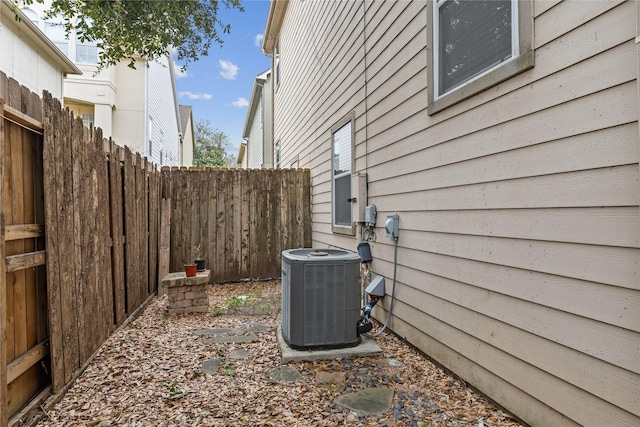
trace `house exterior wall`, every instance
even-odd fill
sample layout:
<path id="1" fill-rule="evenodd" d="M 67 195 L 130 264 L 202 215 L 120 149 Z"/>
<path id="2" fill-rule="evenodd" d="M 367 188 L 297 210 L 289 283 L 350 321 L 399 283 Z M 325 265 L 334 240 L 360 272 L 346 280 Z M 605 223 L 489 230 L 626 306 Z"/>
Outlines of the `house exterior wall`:
<path id="1" fill-rule="evenodd" d="M 55 98 L 62 99 L 63 95 L 63 78 L 66 73 L 80 73 L 71 63 L 66 63 L 64 56 L 52 46 L 47 45 L 44 35 L 23 16 L 21 21 L 16 21 L 15 12 L 6 1 L 0 0 L 0 59 L 0 71 L 4 72 L 8 77 L 12 77 L 35 93 L 42 94 L 43 90 L 48 90 Z"/>
<path id="2" fill-rule="evenodd" d="M 636 1 L 533 1 L 535 67 L 434 114 L 427 115 L 427 10 L 431 2 L 338 1 L 334 2 L 290 1 L 278 30 L 280 78 L 274 90 L 274 140 L 281 143 L 282 165 L 299 160 L 299 166 L 311 168 L 312 189 L 313 247 L 357 248 L 359 232 L 352 236 L 332 232 L 331 127 L 354 113 L 354 172 L 368 173 L 368 203 L 378 206 L 377 241 L 371 242 L 374 272 L 389 278 L 393 275 L 393 241 L 383 237 L 386 214 L 400 214 L 396 298 L 389 328 L 533 426 L 640 425 L 640 262 L 638 76 L 636 16 Z M 386 319 L 390 298 L 388 294 L 373 312 L 382 322 Z"/>
<path id="3" fill-rule="evenodd" d="M 128 67 L 126 61 L 97 72 L 97 64 L 76 63 L 77 68 L 82 71 L 82 75 L 70 76 L 64 80 L 64 104 L 78 115 L 93 110 L 94 118 L 94 126 L 101 128 L 105 137 L 110 137 L 120 145 L 126 145 L 158 165 L 162 162 L 165 165 L 178 165 L 180 153 L 180 128 L 171 57 L 166 57 L 153 61 L 137 58 L 135 70 Z M 34 2 L 28 6 L 39 16 L 38 25 L 42 31 L 45 27 L 44 16 L 50 4 L 48 0 L 42 3 Z M 73 62 L 76 52 L 76 41 L 73 34 L 67 40 L 68 46 L 67 53 Z M 149 117 L 155 122 L 150 134 Z M 153 141 L 152 152 L 149 151 L 149 138 Z"/>
<path id="4" fill-rule="evenodd" d="M 178 112 L 172 71 L 173 63 L 170 58 L 167 57 L 148 62 L 148 115 L 153 118 L 153 133 L 151 137 L 154 141 L 152 154 L 147 152 L 147 156 L 155 163 L 161 166 L 168 166 L 179 165 L 179 145 L 181 129 Z M 161 156 L 162 149 L 162 162 Z"/>
<path id="5" fill-rule="evenodd" d="M 263 166 L 264 153 L 263 136 L 263 125 L 260 120 L 259 112 L 254 118 L 258 118 L 252 121 L 250 131 L 248 135 L 247 152 L 248 156 L 247 161 L 247 168 L 262 168 Z M 257 109 L 262 109 L 259 105 Z"/>
<path id="6" fill-rule="evenodd" d="M 193 166 L 194 142 L 195 139 L 193 125 L 193 120 L 192 111 L 191 107 L 187 107 L 188 109 L 188 115 L 185 123 L 183 129 L 183 135 L 181 145 L 181 149 L 180 166 Z M 185 107 L 180 106 L 181 109 Z"/>
<path id="7" fill-rule="evenodd" d="M 110 68 L 113 73 L 113 83 L 114 95 L 111 115 L 113 126 L 111 135 L 114 141 L 120 145 L 125 145 L 144 156 L 148 157 L 147 112 L 147 77 L 148 71 L 145 60 L 137 59 L 136 64 L 136 69 L 129 68 L 126 63 L 120 63 Z"/>
<path id="8" fill-rule="evenodd" d="M 243 167 L 254 168 L 274 168 L 273 157 L 272 122 L 272 83 L 271 72 L 268 71 L 259 75 L 255 78 L 244 127 L 243 132 L 243 136 L 247 142 L 245 155 L 247 159 Z"/>

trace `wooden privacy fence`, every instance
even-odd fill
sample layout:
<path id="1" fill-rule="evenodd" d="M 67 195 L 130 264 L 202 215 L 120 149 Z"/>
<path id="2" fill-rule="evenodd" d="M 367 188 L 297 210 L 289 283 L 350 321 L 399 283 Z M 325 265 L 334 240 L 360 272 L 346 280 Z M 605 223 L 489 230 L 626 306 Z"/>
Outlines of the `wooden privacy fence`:
<path id="1" fill-rule="evenodd" d="M 122 322 L 157 289 L 157 253 L 159 221 L 159 172 L 138 154 L 133 155 L 128 148 L 122 149 L 103 139 L 100 129 L 90 131 L 82 126 L 82 120 L 61 109 L 60 102 L 45 92 L 44 105 L 44 173 L 47 262 L 51 340 L 51 366 L 53 390 L 59 390 L 71 379 L 73 375 L 114 330 L 114 326 Z"/>
<path id="2" fill-rule="evenodd" d="M 107 337 L 156 291 L 158 280 L 158 241 L 161 173 L 144 158 L 101 137 L 101 130 L 88 130 L 45 91 L 43 100 L 0 72 L 0 248 L 0 296 L 0 427 L 36 396 L 61 391 L 68 385 Z"/>
<path id="3" fill-rule="evenodd" d="M 0 425 L 5 425 L 8 417 L 18 410 L 44 387 L 49 384 L 48 366 L 49 362 L 49 339 L 45 261 L 42 155 L 42 112 L 40 99 L 15 81 L 10 81 L 0 72 L 0 256 L 0 325 Z"/>
<path id="4" fill-rule="evenodd" d="M 100 129 L 84 129 L 81 119 L 62 109 L 60 102 L 45 92 L 43 100 L 0 71 L 0 260 L 0 312 L 0 427 L 5 427 L 9 418 L 50 394 L 64 391 L 111 333 L 155 294 L 159 280 L 169 271 L 180 271 L 199 254 L 212 270 L 212 283 L 249 278 L 280 277 L 280 254 L 283 249 L 311 246 L 310 170 L 236 170 L 164 168 L 162 172 L 144 158 L 103 138 Z"/>
<path id="5" fill-rule="evenodd" d="M 163 167 L 162 172 L 163 224 L 161 240 L 160 272 L 181 271 L 184 263 L 193 261 L 198 255 L 206 260 L 207 267 L 212 271 L 211 281 L 217 283 L 247 278 L 271 278 L 280 277 L 280 258 L 282 250 L 299 247 L 309 247 L 311 243 L 310 188 L 310 169 L 264 169 L 254 170 L 232 169 L 173 168 Z M 170 222 L 169 229 L 164 225 Z"/>

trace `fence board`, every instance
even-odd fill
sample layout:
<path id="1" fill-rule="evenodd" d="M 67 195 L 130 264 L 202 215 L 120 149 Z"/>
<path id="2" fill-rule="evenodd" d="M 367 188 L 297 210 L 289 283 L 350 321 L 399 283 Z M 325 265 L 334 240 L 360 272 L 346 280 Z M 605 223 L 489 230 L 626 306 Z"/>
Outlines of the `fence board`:
<path id="1" fill-rule="evenodd" d="M 250 220 L 249 201 L 249 191 L 250 187 L 249 176 L 249 171 L 245 169 L 240 171 L 240 181 L 241 187 L 239 190 L 241 194 L 241 198 L 240 202 L 242 207 L 241 212 L 241 224 L 242 228 L 241 233 L 241 249 L 240 270 L 243 275 L 248 275 L 249 267 L 249 251 L 250 229 L 249 218 Z"/>
<path id="2" fill-rule="evenodd" d="M 138 254 L 135 246 L 136 242 L 135 233 L 135 208 L 136 204 L 135 193 L 135 168 L 131 151 L 128 147 L 124 147 L 124 188 L 123 192 L 124 222 L 124 227 L 126 236 L 125 245 L 125 274 L 127 309 L 127 313 L 130 314 L 135 310 L 137 298 L 136 294 L 137 286 L 137 277 L 135 268 L 139 263 Z"/>
<path id="3" fill-rule="evenodd" d="M 7 385 L 7 342 L 6 338 L 7 334 L 7 324 L 6 313 L 8 313 L 7 300 L 5 286 L 2 286 L 0 292 L 0 427 L 6 427 L 8 420 L 8 408 L 7 404 L 8 400 Z M 0 201 L 4 201 L 4 165 L 2 159 L 4 159 L 4 146 L 5 142 L 4 133 L 4 101 L 2 98 L 4 91 L 2 82 L 6 80 L 6 76 L 0 75 Z M 0 260 L 5 259 L 5 224 L 4 203 L 0 203 Z M 6 275 L 4 262 L 0 262 L 0 283 L 6 284 Z"/>
<path id="4" fill-rule="evenodd" d="M 158 281 L 161 281 L 170 271 L 170 232 L 171 210 L 171 200 L 163 198 L 161 202 L 160 230 L 159 247 L 159 252 Z M 158 282 L 155 286 L 159 286 Z"/>
<path id="5" fill-rule="evenodd" d="M 158 276 L 159 234 L 160 226 L 159 216 L 160 202 L 159 173 L 150 173 L 148 176 L 148 204 L 148 222 L 147 229 L 149 233 L 148 246 L 148 266 L 149 270 L 148 277 L 148 295 L 157 292 Z"/>
<path id="6" fill-rule="evenodd" d="M 164 168 L 162 175 L 163 199 L 171 201 L 170 260 L 170 271 L 181 271 L 185 258 L 193 258 L 193 251 L 199 244 L 201 253 L 207 260 L 208 267 L 212 270 L 211 282 L 222 282 L 250 278 L 263 278 L 280 277 L 280 251 L 294 247 L 308 247 L 311 243 L 310 208 L 310 174 L 308 170 L 250 170 L 198 169 L 183 170 Z"/>
<path id="7" fill-rule="evenodd" d="M 44 145 L 43 150 L 44 168 L 47 172 L 44 182 L 44 209 L 48 213 L 45 225 L 46 232 L 45 237 L 46 246 L 51 252 L 47 254 L 46 267 L 49 284 L 48 291 L 49 300 L 48 309 L 50 322 L 51 344 L 52 349 L 51 356 L 53 388 L 60 387 L 64 370 L 62 353 L 61 304 L 60 285 L 61 281 L 59 260 L 55 254 L 59 253 L 58 222 L 58 198 L 60 194 L 56 162 L 56 147 L 60 145 L 55 143 L 55 136 L 54 129 L 57 124 L 54 116 L 50 114 L 45 117 L 44 124 Z M 51 103 L 50 95 L 45 93 L 45 100 Z"/>
<path id="8" fill-rule="evenodd" d="M 208 169 L 204 174 L 207 184 L 206 201 L 208 205 L 208 223 L 207 250 L 206 261 L 208 266 L 211 271 L 211 278 L 213 281 L 217 281 L 217 274 L 218 268 L 216 244 L 217 232 L 217 197 L 214 196 L 218 193 L 218 184 L 215 170 Z"/>
<path id="9" fill-rule="evenodd" d="M 112 275 L 114 320 L 115 324 L 120 325 L 125 319 L 127 310 L 125 292 L 124 240 L 123 217 L 123 186 L 122 169 L 120 160 L 121 148 L 116 145 L 112 140 L 109 144 L 110 149 L 109 160 L 109 183 L 110 187 L 109 192 L 110 200 L 109 200 L 111 220 L 112 262 Z"/>

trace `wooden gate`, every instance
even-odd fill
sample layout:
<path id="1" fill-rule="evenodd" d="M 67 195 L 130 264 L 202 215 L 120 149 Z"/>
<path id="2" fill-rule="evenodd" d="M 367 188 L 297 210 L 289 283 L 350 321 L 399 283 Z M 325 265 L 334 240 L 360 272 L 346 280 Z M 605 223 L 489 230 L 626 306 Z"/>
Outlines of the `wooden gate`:
<path id="1" fill-rule="evenodd" d="M 6 287 L 0 290 L 0 345 L 0 366 L 7 368 L 0 371 L 0 426 L 50 383 L 49 333 L 47 318 L 47 292 L 45 264 L 43 175 L 42 152 L 43 147 L 40 99 L 14 81 L 0 78 L 4 85 L 0 92 L 6 103 L 0 102 L 0 176 L 3 182 L 0 191 L 2 206 L 0 210 L 0 253 L 6 261 L 0 264 L 0 275 L 6 276 Z"/>

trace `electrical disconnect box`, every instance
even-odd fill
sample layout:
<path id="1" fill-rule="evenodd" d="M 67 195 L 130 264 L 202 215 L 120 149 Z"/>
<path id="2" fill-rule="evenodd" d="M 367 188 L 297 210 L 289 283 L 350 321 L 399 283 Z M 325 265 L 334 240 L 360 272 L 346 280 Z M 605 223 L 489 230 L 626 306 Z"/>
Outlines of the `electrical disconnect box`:
<path id="1" fill-rule="evenodd" d="M 375 205 L 367 205 L 365 208 L 364 218 L 365 226 L 368 227 L 375 227 L 376 222 L 377 210 Z"/>
<path id="2" fill-rule="evenodd" d="M 388 215 L 385 225 L 385 237 L 390 238 L 398 238 L 399 234 L 399 214 L 394 214 L 392 215 Z"/>

